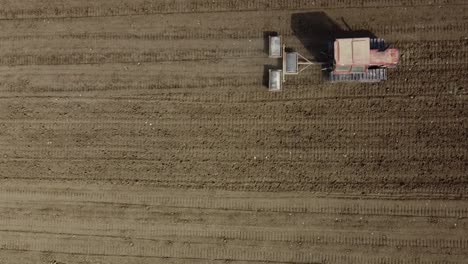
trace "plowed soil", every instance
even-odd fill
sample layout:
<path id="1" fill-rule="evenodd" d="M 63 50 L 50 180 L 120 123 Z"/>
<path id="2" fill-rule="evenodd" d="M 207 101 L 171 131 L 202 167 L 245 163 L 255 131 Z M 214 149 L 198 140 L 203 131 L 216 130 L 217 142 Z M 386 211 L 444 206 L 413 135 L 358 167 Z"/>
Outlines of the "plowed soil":
<path id="1" fill-rule="evenodd" d="M 269 1 L 265 0 L 167 1 L 119 0 L 96 1 L 82 0 L 7 0 L 0 2 L 0 263 L 230 263 L 417 264 L 468 263 L 468 3 L 464 0 L 315 0 Z M 339 34 L 365 34 L 382 38 L 401 51 L 401 65 L 389 72 L 389 81 L 376 84 L 334 84 L 326 81 L 319 66 L 311 67 L 298 76 L 288 76 L 283 93 L 269 93 L 264 85 L 266 70 L 279 66 L 280 61 L 268 58 L 265 41 L 270 32 L 278 32 L 289 46 L 308 57 L 316 57 L 316 40 Z"/>

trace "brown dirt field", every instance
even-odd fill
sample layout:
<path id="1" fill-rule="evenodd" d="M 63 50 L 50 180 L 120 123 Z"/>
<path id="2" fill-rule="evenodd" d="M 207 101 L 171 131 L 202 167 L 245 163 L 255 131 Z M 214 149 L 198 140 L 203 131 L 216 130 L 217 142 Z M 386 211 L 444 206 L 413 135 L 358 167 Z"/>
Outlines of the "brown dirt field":
<path id="1" fill-rule="evenodd" d="M 92 1 L 88 0 L 4 0 L 0 5 L 0 263 L 230 263 L 417 264 L 468 263 L 468 3 L 464 0 L 293 0 L 271 1 L 267 0 L 163 1 L 125 0 Z M 278 64 L 265 54 L 265 33 L 278 31 L 289 45 L 310 57 L 314 54 L 306 47 L 315 41 L 312 37 L 299 38 L 294 27 L 294 15 L 322 12 L 343 29 L 346 23 L 354 30 L 368 31 L 390 42 L 402 52 L 401 65 L 390 72 L 389 81 L 377 84 L 333 84 L 325 82 L 317 66 L 296 77 L 290 77 L 282 93 L 268 93 L 263 84 L 266 66 Z"/>

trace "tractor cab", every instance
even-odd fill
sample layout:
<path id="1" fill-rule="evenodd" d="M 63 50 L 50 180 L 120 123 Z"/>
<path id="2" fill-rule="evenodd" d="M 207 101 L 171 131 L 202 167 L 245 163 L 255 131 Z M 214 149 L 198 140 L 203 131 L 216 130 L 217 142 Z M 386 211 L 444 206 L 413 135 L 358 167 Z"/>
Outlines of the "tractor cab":
<path id="1" fill-rule="evenodd" d="M 363 39 L 337 39 L 334 44 L 334 72 L 338 74 L 344 74 L 354 72 L 366 72 L 367 68 L 370 63 L 370 42 L 368 38 Z"/>

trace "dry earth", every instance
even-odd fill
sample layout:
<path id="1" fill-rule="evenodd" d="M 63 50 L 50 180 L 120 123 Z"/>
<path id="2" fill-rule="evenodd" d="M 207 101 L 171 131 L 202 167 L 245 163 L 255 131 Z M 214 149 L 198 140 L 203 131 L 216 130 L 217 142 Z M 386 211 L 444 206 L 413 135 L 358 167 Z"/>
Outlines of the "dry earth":
<path id="1" fill-rule="evenodd" d="M 2 0 L 0 8 L 0 263 L 240 263 L 407 264 L 468 263 L 468 2 L 464 0 L 277 0 L 152 1 L 134 0 L 91 1 L 87 0 Z M 278 31 L 288 44 L 308 56 L 315 55 L 307 47 L 316 40 L 311 36 L 298 36 L 294 18 L 317 15 L 325 16 L 342 28 L 347 24 L 355 31 L 367 31 L 388 41 L 402 52 L 400 67 L 390 72 L 389 81 L 378 84 L 330 84 L 325 81 L 318 66 L 299 76 L 289 78 L 283 93 L 268 93 L 263 84 L 266 69 L 278 63 L 265 54 L 265 35 L 271 31 Z"/>

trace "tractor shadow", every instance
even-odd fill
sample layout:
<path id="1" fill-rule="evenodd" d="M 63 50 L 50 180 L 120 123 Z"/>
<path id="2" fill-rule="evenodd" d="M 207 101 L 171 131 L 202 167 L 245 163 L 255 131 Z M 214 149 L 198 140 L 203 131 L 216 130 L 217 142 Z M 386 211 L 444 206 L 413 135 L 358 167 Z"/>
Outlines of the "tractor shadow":
<path id="1" fill-rule="evenodd" d="M 333 58 L 333 54 L 330 54 L 330 49 L 334 40 L 338 38 L 358 38 L 363 37 L 376 38 L 375 34 L 367 30 L 359 30 L 351 29 L 342 17 L 340 23 L 338 23 L 332 19 L 324 12 L 308 12 L 306 13 L 296 13 L 291 16 L 291 28 L 293 33 L 307 50 L 313 57 L 312 59 L 319 62 L 331 62 Z"/>

